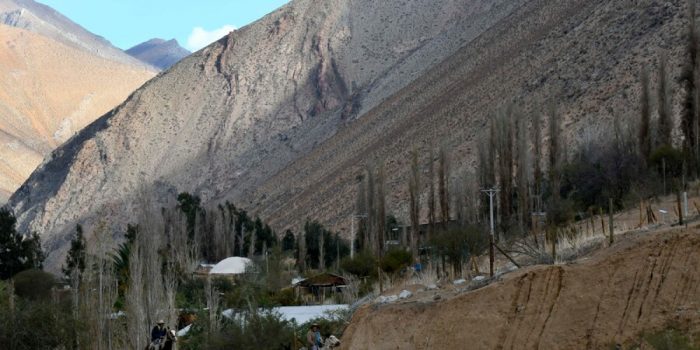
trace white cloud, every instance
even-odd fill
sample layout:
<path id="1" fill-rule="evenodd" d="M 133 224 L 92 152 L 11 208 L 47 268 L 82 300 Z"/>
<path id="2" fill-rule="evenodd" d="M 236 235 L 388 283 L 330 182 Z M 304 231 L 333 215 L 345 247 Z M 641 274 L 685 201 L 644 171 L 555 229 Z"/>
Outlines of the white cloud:
<path id="1" fill-rule="evenodd" d="M 204 47 L 228 34 L 230 32 L 236 29 L 233 25 L 225 25 L 220 28 L 208 31 L 201 27 L 195 27 L 187 39 L 186 45 L 189 50 L 194 52 Z"/>

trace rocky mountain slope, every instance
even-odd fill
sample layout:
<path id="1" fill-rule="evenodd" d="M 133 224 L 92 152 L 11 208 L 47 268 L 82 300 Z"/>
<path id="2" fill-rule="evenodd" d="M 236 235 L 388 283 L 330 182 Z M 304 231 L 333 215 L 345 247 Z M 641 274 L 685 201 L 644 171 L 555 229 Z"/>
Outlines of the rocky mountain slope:
<path id="1" fill-rule="evenodd" d="M 146 63 L 163 70 L 168 68 L 190 54 L 190 52 L 179 45 L 179 43 L 174 39 L 167 41 L 161 39 L 155 38 L 137 45 L 127 50 L 126 53 Z"/>
<path id="2" fill-rule="evenodd" d="M 475 144 L 487 125 L 487 118 L 509 102 L 519 102 L 527 112 L 551 98 L 565 117 L 567 133 L 574 136 L 608 129 L 612 113 L 632 117 L 637 98 L 638 74 L 643 66 L 653 66 L 661 50 L 668 51 L 673 74 L 677 75 L 685 21 L 685 1 L 610 2 L 601 0 L 543 1 L 413 0 L 400 2 L 296 0 L 253 24 L 235 32 L 187 58 L 134 93 L 126 102 L 88 127 L 62 147 L 13 195 L 10 204 L 18 215 L 21 228 L 39 231 L 51 253 L 48 266 L 60 264 L 74 222 L 88 223 L 96 216 L 124 225 L 139 193 L 149 193 L 162 201 L 180 191 L 194 192 L 210 202 L 228 199 L 273 223 L 276 229 L 299 228 L 307 217 L 316 219 L 339 230 L 348 227 L 356 190 L 356 178 L 368 161 L 380 159 L 386 162 L 388 209 L 403 218 L 409 150 L 415 143 L 425 155 L 431 144 L 443 143 L 450 149 L 456 171 L 469 170 L 475 155 Z"/>
<path id="3" fill-rule="evenodd" d="M 670 329 L 698 342 L 700 338 L 700 270 L 694 267 L 700 263 L 700 237 L 696 226 L 690 230 L 643 233 L 637 237 L 619 242 L 578 263 L 555 266 L 534 266 L 505 275 L 501 280 L 481 289 L 469 292 L 456 292 L 438 301 L 429 297 L 386 305 L 368 305 L 357 311 L 343 336 L 341 349 L 460 349 L 464 348 L 487 349 L 611 349 L 620 343 L 623 349 L 652 348 L 649 343 Z"/>
<path id="4" fill-rule="evenodd" d="M 32 0 L 0 0 L 0 24 L 12 26 L 36 33 L 72 47 L 87 51 L 97 56 L 124 64 L 139 67 L 145 67 L 151 70 L 156 70 L 155 68 L 131 57 L 112 45 L 109 41 L 88 31 L 50 7 Z"/>
<path id="5" fill-rule="evenodd" d="M 233 201 L 242 202 L 258 186 L 299 157 L 305 155 L 346 125 L 410 82 L 511 12 L 518 2 L 469 0 L 388 2 L 358 1 L 321 2 L 309 0 L 294 1 L 255 23 L 239 30 L 185 59 L 137 91 L 123 104 L 90 126 L 58 150 L 13 196 L 11 204 L 19 217 L 21 228 L 41 232 L 49 250 L 64 249 L 75 221 L 85 221 L 98 211 L 123 224 L 138 188 L 145 185 L 157 195 L 171 197 L 177 190 L 198 193 L 206 200 L 232 196 Z"/>
<path id="6" fill-rule="evenodd" d="M 152 71 L 122 64 L 93 55 L 86 51 L 70 47 L 34 33 L 0 24 L 0 203 L 4 202 L 29 176 L 32 172 L 51 151 L 85 126 L 124 100 L 130 93 L 153 75 Z"/>
<path id="7" fill-rule="evenodd" d="M 315 218 L 348 235 L 358 189 L 357 177 L 363 173 L 366 164 L 379 160 L 384 161 L 387 180 L 387 210 L 397 215 L 404 224 L 408 222 L 408 178 L 410 167 L 410 151 L 414 145 L 419 149 L 422 169 L 427 170 L 429 149 L 445 145 L 451 161 L 452 184 L 475 180 L 476 146 L 487 133 L 490 118 L 515 102 L 524 114 L 542 111 L 551 100 L 564 120 L 563 127 L 569 150 L 573 151 L 578 143 L 609 136 L 615 115 L 626 128 L 637 124 L 640 73 L 644 67 L 655 73 L 661 55 L 668 56 L 672 86 L 674 113 L 678 113 L 682 89 L 677 84 L 684 58 L 682 45 L 687 33 L 687 2 L 681 0 L 661 3 L 656 1 L 616 2 L 597 1 L 528 1 L 475 39 L 466 43 L 454 54 L 365 114 L 354 123 L 340 130 L 331 138 L 256 187 L 256 192 L 240 197 L 247 200 L 246 205 L 278 228 L 292 227 L 296 232 L 305 218 Z M 427 182 L 423 181 L 423 208 L 427 197 Z M 656 74 L 652 74 L 652 87 L 656 86 Z"/>

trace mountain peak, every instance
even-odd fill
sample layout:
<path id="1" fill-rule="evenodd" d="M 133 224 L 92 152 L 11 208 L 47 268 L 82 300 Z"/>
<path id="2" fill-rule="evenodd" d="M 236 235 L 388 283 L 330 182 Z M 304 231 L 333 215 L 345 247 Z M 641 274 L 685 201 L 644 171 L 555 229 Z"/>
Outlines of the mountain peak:
<path id="1" fill-rule="evenodd" d="M 179 45 L 176 39 L 167 40 L 160 38 L 152 38 L 127 50 L 126 53 L 144 62 L 164 70 L 168 68 L 190 54 L 190 52 Z"/>

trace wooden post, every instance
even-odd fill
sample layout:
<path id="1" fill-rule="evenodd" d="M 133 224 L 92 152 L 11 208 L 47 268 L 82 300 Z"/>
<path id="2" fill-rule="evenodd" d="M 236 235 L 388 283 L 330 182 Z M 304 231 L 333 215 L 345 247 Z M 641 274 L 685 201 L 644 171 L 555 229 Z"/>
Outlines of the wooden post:
<path id="1" fill-rule="evenodd" d="M 609 197 L 609 241 L 610 245 L 612 245 L 614 241 L 614 224 L 613 215 L 614 211 L 613 204 L 613 199 Z"/>
<path id="2" fill-rule="evenodd" d="M 603 214 L 603 212 L 602 208 L 599 208 L 599 214 L 601 221 L 601 226 L 603 235 L 605 235 L 606 234 L 605 221 Z"/>
<path id="3" fill-rule="evenodd" d="M 676 191 L 677 203 L 677 208 L 679 221 L 679 225 L 681 225 L 681 227 L 684 223 L 683 212 L 681 204 L 681 197 L 680 190 L 678 190 Z"/>
<path id="4" fill-rule="evenodd" d="M 495 244 L 493 235 L 490 235 L 490 242 L 489 261 L 489 265 L 490 277 L 494 277 L 494 246 Z"/>
<path id="5" fill-rule="evenodd" d="M 639 214 L 639 227 L 641 228 L 643 225 L 643 200 L 640 199 Z"/>
<path id="6" fill-rule="evenodd" d="M 551 231 L 550 235 L 551 243 L 551 247 L 553 262 L 553 264 L 555 264 L 556 258 L 556 237 L 557 233 L 556 228 L 553 228 Z"/>

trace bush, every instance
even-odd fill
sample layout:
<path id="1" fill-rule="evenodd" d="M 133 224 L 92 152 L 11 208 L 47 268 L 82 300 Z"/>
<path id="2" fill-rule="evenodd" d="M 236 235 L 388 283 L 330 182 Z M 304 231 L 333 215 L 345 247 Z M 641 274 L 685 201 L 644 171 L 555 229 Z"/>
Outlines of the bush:
<path id="1" fill-rule="evenodd" d="M 398 248 L 391 250 L 385 254 L 381 261 L 380 265 L 382 270 L 383 271 L 389 274 L 393 274 L 401 270 L 406 267 L 411 265 L 412 261 L 412 254 L 405 250 Z"/>
<path id="2" fill-rule="evenodd" d="M 253 350 L 264 349 L 278 349 L 291 346 L 294 337 L 293 324 L 290 322 L 282 319 L 280 314 L 272 311 L 265 311 L 263 312 L 250 312 L 244 313 L 232 320 L 226 320 L 220 332 L 213 335 L 209 344 L 203 348 L 210 349 L 249 349 Z"/>
<path id="3" fill-rule="evenodd" d="M 660 176 L 663 176 L 663 167 L 665 162 L 665 167 L 666 175 L 668 179 L 676 178 L 682 176 L 683 164 L 683 160 L 684 158 L 682 152 L 670 146 L 661 146 L 651 154 L 649 162 L 652 167 L 657 170 Z"/>
<path id="4" fill-rule="evenodd" d="M 347 257 L 341 261 L 341 269 L 359 278 L 363 278 L 368 277 L 372 278 L 376 277 L 377 272 L 376 269 L 377 263 L 375 257 L 370 252 L 366 251 L 358 252 L 353 259 Z"/>
<path id="5" fill-rule="evenodd" d="M 49 300 L 51 296 L 51 289 L 56 285 L 57 281 L 54 275 L 40 270 L 31 269 L 23 271 L 17 274 L 14 279 L 15 287 L 15 293 L 20 297 L 35 301 L 38 300 Z"/>

